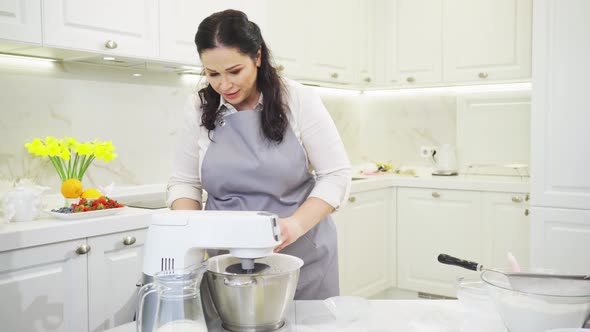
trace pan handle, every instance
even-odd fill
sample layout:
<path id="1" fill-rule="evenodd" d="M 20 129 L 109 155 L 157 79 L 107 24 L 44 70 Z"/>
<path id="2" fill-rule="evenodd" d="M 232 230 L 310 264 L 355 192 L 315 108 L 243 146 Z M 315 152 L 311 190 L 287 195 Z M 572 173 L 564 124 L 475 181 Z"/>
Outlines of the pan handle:
<path id="1" fill-rule="evenodd" d="M 460 259 L 446 254 L 439 254 L 438 259 L 439 262 L 443 264 L 453 265 L 461 267 L 470 270 L 477 271 L 481 271 L 482 267 L 479 263 L 471 261 L 465 260 Z"/>

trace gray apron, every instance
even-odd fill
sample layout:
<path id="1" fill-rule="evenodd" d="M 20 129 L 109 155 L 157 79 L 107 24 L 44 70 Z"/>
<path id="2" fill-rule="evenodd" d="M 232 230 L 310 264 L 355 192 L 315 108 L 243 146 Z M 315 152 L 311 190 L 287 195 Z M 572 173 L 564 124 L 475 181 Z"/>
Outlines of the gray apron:
<path id="1" fill-rule="evenodd" d="M 206 210 L 224 210 L 267 211 L 274 213 L 283 218 L 291 216 L 301 204 L 305 201 L 315 185 L 315 180 L 308 170 L 308 162 L 302 146 L 290 127 L 286 131 L 283 140 L 279 145 L 264 138 L 261 128 L 261 112 L 256 110 L 245 110 L 225 116 L 212 133 L 212 141 L 205 154 L 201 169 L 202 184 L 208 195 Z M 339 294 L 337 243 L 336 227 L 329 215 L 296 241 L 280 252 L 301 258 L 304 262 L 295 295 L 296 300 L 322 300 Z M 210 251 L 211 255 L 221 254 L 219 251 Z"/>

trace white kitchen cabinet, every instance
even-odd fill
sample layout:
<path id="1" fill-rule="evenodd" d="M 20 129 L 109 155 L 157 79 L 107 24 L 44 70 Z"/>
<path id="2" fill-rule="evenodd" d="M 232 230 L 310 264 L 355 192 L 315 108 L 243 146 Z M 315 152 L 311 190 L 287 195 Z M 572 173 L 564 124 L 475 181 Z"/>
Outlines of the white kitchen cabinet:
<path id="1" fill-rule="evenodd" d="M 10 251 L 0 253 L 0 319 L 3 331 L 88 331 L 87 265 L 87 256 L 83 254 L 77 254 L 76 250 L 86 243 L 85 239 L 82 239 Z"/>
<path id="2" fill-rule="evenodd" d="M 130 0 L 126 1 L 106 0 L 101 1 L 81 0 L 42 1 L 43 29 L 43 46 L 88 51 L 107 55 L 119 55 L 142 58 L 158 58 L 159 23 L 158 16 L 158 0 Z"/>
<path id="3" fill-rule="evenodd" d="M 0 255 L 0 317 L 7 331 L 99 331 L 132 321 L 136 306 L 137 283 L 141 281 L 142 271 L 142 251 L 147 229 L 129 231 L 3 252 Z"/>
<path id="4" fill-rule="evenodd" d="M 338 232 L 338 245 L 340 281 L 340 290 L 342 295 L 370 296 L 395 285 L 395 269 L 396 263 L 395 246 L 395 195 L 391 187 L 375 190 L 351 194 L 348 205 L 333 214 Z"/>
<path id="5" fill-rule="evenodd" d="M 0 0 L 0 40 L 4 41 L 30 43 L 35 44 L 41 44 L 42 40 L 41 15 L 41 0 Z"/>
<path id="6" fill-rule="evenodd" d="M 588 274 L 590 270 L 590 210 L 561 209 L 555 208 L 531 207 L 530 217 L 534 218 L 531 227 L 531 252 L 534 257 L 533 266 L 549 269 L 561 273 Z"/>
<path id="7" fill-rule="evenodd" d="M 88 289 L 89 331 L 100 331 L 132 321 L 135 314 L 137 299 L 137 289 L 135 285 L 142 282 L 143 248 L 147 232 L 146 228 L 130 231 L 89 238 L 87 243 L 92 249 L 88 255 Z"/>
<path id="8" fill-rule="evenodd" d="M 489 252 L 481 263 L 488 267 L 496 268 L 509 269 L 510 267 L 507 257 L 507 253 L 511 252 L 515 257 L 521 267 L 529 267 L 530 233 L 530 219 L 528 215 L 528 195 L 524 194 L 510 193 L 482 192 L 482 212 L 484 227 L 483 234 L 480 234 L 482 240 L 488 243 Z"/>
<path id="9" fill-rule="evenodd" d="M 590 179 L 588 172 L 590 157 L 585 146 L 590 140 L 587 79 L 590 75 L 590 45 L 588 41 L 590 26 L 587 15 L 590 10 L 590 2 L 583 0 L 536 0 L 534 4 L 533 35 L 533 76 L 531 132 L 531 264 L 536 267 L 554 269 L 560 272 L 588 273 L 590 268 Z"/>
<path id="10" fill-rule="evenodd" d="M 375 42 L 376 26 L 375 14 L 377 1 L 373 0 L 374 1 L 366 1 L 360 8 L 360 28 L 362 32 L 359 41 L 359 51 L 355 53 L 359 58 L 358 77 L 354 80 L 364 87 L 374 86 L 377 82 L 376 74 L 375 70 L 377 46 Z"/>
<path id="11" fill-rule="evenodd" d="M 313 80 L 322 81 L 339 84 L 346 84 L 353 83 L 358 74 L 359 60 L 359 39 L 363 33 L 360 28 L 362 15 L 361 6 L 366 5 L 360 0 L 325 0 L 319 1 L 306 0 L 298 2 L 306 6 L 305 21 L 301 27 L 307 31 L 298 31 L 306 36 L 304 47 L 307 72 L 305 78 Z"/>
<path id="12" fill-rule="evenodd" d="M 531 77 L 531 32 L 532 0 L 479 0 L 475 1 L 455 0 L 443 0 L 443 76 L 445 82 L 478 82 L 512 80 L 525 80 Z"/>
<path id="13" fill-rule="evenodd" d="M 250 16 L 250 12 L 254 11 L 257 6 L 250 6 L 252 9 L 246 9 L 247 2 L 243 0 L 194 1 L 192 0 L 160 0 L 159 5 L 160 31 L 160 60 L 176 63 L 195 66 L 199 66 L 200 62 L 194 40 L 199 25 L 203 19 L 216 12 L 228 9 L 235 9 L 243 11 Z M 248 17 L 252 20 L 256 22 L 253 17 Z"/>
<path id="14" fill-rule="evenodd" d="M 399 288 L 437 295 L 455 296 L 454 284 L 457 276 L 476 276 L 475 272 L 444 265 L 437 261 L 437 257 L 441 252 L 458 257 L 475 261 L 481 261 L 486 255 L 487 248 L 481 237 L 484 232 L 485 226 L 480 213 L 481 199 L 480 192 L 415 188 L 398 188 L 397 195 L 398 276 L 397 280 Z"/>
<path id="15" fill-rule="evenodd" d="M 385 85 L 402 86 L 425 85 L 442 82 L 442 22 L 443 18 L 441 14 L 443 0 L 394 0 L 383 3 L 384 8 L 380 12 L 380 26 L 384 27 L 385 35 L 386 54 L 385 69 Z"/>

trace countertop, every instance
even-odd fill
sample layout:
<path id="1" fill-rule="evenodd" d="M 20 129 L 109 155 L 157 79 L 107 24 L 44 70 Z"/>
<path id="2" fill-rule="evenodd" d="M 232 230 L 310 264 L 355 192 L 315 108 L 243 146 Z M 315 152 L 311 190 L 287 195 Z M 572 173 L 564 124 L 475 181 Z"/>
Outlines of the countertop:
<path id="1" fill-rule="evenodd" d="M 123 211 L 111 216 L 71 221 L 59 220 L 43 211 L 38 219 L 30 222 L 21 222 L 7 223 L 0 217 L 0 252 L 40 245 L 76 239 L 85 238 L 149 227 L 150 219 L 149 215 L 155 210 L 126 207 Z M 405 187 L 504 192 L 519 193 L 528 193 L 530 187 L 528 178 L 501 176 L 460 175 L 456 176 L 431 176 L 417 177 L 385 174 L 381 175 L 364 176 L 354 175 L 352 184 L 351 193 L 355 193 L 386 188 L 398 188 Z M 132 197 L 145 200 L 156 199 L 163 199 L 166 185 L 162 184 L 153 184 L 126 188 L 113 197 Z M 49 199 L 44 198 L 46 210 L 59 206 L 64 203 L 60 195 L 54 195 Z"/>
<path id="2" fill-rule="evenodd" d="M 375 175 L 353 175 L 353 183 L 351 191 L 353 193 L 390 187 L 436 188 L 437 189 L 463 190 L 501 192 L 520 193 L 528 193 L 530 190 L 530 182 L 528 177 L 504 176 L 482 175 L 433 176 L 435 175 L 419 176 L 421 177 L 383 173 Z"/>
<path id="3" fill-rule="evenodd" d="M 351 322 L 336 321 L 322 301 L 295 301 L 287 317 L 288 329 L 282 329 L 279 331 L 300 332 L 342 332 L 346 331 L 355 332 L 384 332 L 388 331 L 419 332 L 458 332 L 463 331 L 464 312 L 458 300 L 370 300 L 368 313 L 365 318 Z M 129 323 L 104 332 L 135 332 L 135 323 Z M 506 331 L 498 320 L 491 323 L 498 327 L 493 331 L 502 332 Z M 225 330 L 217 329 L 208 332 L 220 332 Z"/>

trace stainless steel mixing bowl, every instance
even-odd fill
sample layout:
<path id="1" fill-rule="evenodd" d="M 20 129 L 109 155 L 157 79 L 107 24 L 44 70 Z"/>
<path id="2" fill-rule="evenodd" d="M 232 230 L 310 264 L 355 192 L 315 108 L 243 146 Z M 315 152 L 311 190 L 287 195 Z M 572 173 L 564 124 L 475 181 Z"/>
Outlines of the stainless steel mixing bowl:
<path id="1" fill-rule="evenodd" d="M 302 260 L 293 256 L 282 254 L 275 254 L 255 260 L 259 263 L 267 264 L 270 268 L 255 274 L 233 274 L 225 272 L 228 266 L 241 262 L 231 255 L 222 255 L 211 258 L 208 262 L 208 270 L 206 277 L 208 282 L 212 300 L 222 321 L 223 327 L 228 330 L 238 332 L 250 332 L 271 331 L 283 327 L 287 307 L 293 300 L 299 276 L 300 269 L 303 264 Z"/>

